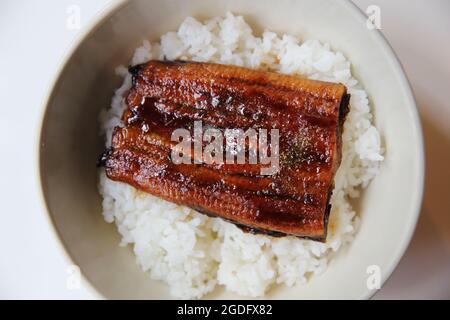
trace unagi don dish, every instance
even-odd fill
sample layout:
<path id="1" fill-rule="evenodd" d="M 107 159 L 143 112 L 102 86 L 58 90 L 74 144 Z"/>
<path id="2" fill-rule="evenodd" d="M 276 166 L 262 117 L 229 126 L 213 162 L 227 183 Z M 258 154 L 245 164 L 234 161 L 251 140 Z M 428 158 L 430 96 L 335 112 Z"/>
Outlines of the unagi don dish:
<path id="1" fill-rule="evenodd" d="M 206 214 L 223 218 L 250 230 L 276 235 L 287 234 L 325 241 L 334 175 L 340 163 L 342 126 L 348 111 L 349 98 L 344 85 L 311 80 L 271 72 L 251 70 L 246 68 L 205 63 L 157 61 L 150 62 L 130 68 L 133 84 L 126 98 L 127 108 L 123 115 L 124 127 L 116 127 L 112 139 L 112 148 L 105 158 L 106 175 L 111 179 L 128 183 L 139 189 L 173 202 L 191 207 Z M 248 129 L 279 129 L 279 169 L 271 175 L 261 175 L 260 168 L 263 164 L 205 164 L 187 163 L 175 164 L 171 159 L 171 150 L 177 143 L 171 140 L 172 131 L 181 128 L 193 130 L 194 121 L 202 121 L 204 127 L 224 130 L 237 128 Z M 193 149 L 188 157 L 194 157 Z"/>
<path id="2" fill-rule="evenodd" d="M 352 74 L 351 65 L 344 55 L 331 49 L 330 45 L 316 40 L 302 41 L 295 36 L 267 31 L 257 36 L 242 17 L 228 13 L 223 17 L 216 17 L 202 22 L 188 16 L 175 32 L 168 32 L 155 42 L 144 41 L 127 64 L 116 69 L 124 82 L 116 90 L 109 108 L 100 114 L 101 127 L 106 139 L 99 170 L 99 191 L 102 197 L 102 212 L 105 220 L 116 225 L 121 237 L 121 245 L 131 245 L 139 267 L 152 279 L 165 282 L 173 296 L 186 299 L 203 297 L 219 286 L 242 296 L 263 297 L 273 286 L 301 286 L 324 272 L 333 257 L 346 254 L 340 249 L 351 244 L 357 234 L 360 216 L 352 204 L 379 171 L 383 158 L 379 132 L 374 124 L 367 94 Z"/>

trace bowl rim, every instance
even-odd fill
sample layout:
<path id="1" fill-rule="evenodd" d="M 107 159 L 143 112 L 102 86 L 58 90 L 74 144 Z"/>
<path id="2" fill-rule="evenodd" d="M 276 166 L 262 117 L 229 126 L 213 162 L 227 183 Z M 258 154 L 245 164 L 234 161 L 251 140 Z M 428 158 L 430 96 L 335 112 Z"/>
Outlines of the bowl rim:
<path id="1" fill-rule="evenodd" d="M 65 50 L 58 62 L 58 66 L 51 77 L 47 91 L 40 104 L 38 123 L 35 141 L 34 159 L 35 163 L 35 181 L 37 185 L 40 210 L 44 215 L 59 249 L 68 265 L 77 265 L 69 251 L 56 225 L 48 204 L 44 183 L 42 153 L 45 126 L 47 122 L 48 108 L 54 97 L 60 80 L 68 66 L 68 63 L 84 41 L 102 25 L 109 18 L 132 0 L 113 0 L 103 7 L 98 13 L 85 24 Z M 416 187 L 413 208 L 413 212 L 411 213 L 405 236 L 403 237 L 401 245 L 391 261 L 387 265 L 382 272 L 380 289 L 376 290 L 367 289 L 359 299 L 369 299 L 379 291 L 390 277 L 402 258 L 410 243 L 414 233 L 422 207 L 424 187 L 425 161 L 423 132 L 419 114 L 413 90 L 404 68 L 392 47 L 379 29 L 374 29 L 375 38 L 389 58 L 395 73 L 405 91 L 408 107 L 416 136 L 419 153 L 417 160 L 418 168 L 417 174 L 419 181 Z M 107 299 L 95 286 L 86 274 L 80 269 L 80 280 L 83 288 L 95 299 Z M 350 0 L 338 0 L 337 2 L 362 23 L 368 19 L 365 13 L 354 3 Z"/>

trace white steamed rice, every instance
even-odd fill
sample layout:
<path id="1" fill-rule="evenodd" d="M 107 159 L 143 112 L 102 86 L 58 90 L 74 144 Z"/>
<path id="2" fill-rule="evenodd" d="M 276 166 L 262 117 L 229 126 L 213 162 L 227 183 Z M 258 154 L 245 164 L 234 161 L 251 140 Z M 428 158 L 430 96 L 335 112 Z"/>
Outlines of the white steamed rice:
<path id="1" fill-rule="evenodd" d="M 270 288 L 277 284 L 292 286 L 306 283 L 310 277 L 324 272 L 330 259 L 344 246 L 353 240 L 358 224 L 358 217 L 348 199 L 358 197 L 361 188 L 365 188 L 378 171 L 383 157 L 379 133 L 374 126 L 366 92 L 352 75 L 349 61 L 339 52 L 332 51 L 329 45 L 315 40 L 300 41 L 297 37 L 289 35 L 279 35 L 267 30 L 260 37 L 254 36 L 251 28 L 242 17 L 227 13 L 225 17 L 216 17 L 202 23 L 190 17 L 186 18 L 177 31 L 164 34 L 158 43 L 143 42 L 142 46 L 137 48 L 130 64 L 134 65 L 153 59 L 178 59 L 214 62 L 270 70 L 288 74 L 298 74 L 309 78 L 344 83 L 351 95 L 350 110 L 344 125 L 342 163 L 336 175 L 327 241 L 323 243 L 291 237 L 277 238 L 245 233 L 234 225 L 217 218 L 210 218 L 186 207 L 176 205 L 139 191 L 129 185 L 107 179 L 103 170 L 100 174 L 99 190 L 103 197 L 103 216 L 108 223 L 115 222 L 122 237 L 121 246 L 132 245 L 138 263 L 143 270 L 149 272 L 151 278 L 164 281 L 168 284 L 172 295 L 181 298 L 199 298 L 212 291 L 218 285 L 244 296 L 255 297 L 264 295 Z M 104 111 L 100 117 L 103 130 L 106 135 L 106 146 L 110 145 L 110 140 L 113 128 L 121 124 L 120 118 L 125 107 L 123 96 L 131 86 L 131 77 L 126 68 L 122 66 L 115 71 L 124 78 L 123 85 L 116 90 L 110 109 Z"/>

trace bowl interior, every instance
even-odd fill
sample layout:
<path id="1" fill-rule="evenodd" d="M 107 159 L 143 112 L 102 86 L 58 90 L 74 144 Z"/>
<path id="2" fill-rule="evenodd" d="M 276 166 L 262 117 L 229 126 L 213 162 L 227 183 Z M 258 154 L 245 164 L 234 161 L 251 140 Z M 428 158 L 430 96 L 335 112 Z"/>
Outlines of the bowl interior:
<path id="1" fill-rule="evenodd" d="M 331 44 L 332 48 L 343 52 L 352 63 L 354 75 L 361 81 L 370 97 L 377 127 L 381 132 L 386 151 L 386 158 L 380 175 L 373 181 L 357 205 L 362 218 L 360 229 L 354 242 L 333 260 L 325 274 L 313 278 L 307 285 L 290 288 L 274 288 L 266 298 L 366 298 L 373 292 L 366 287 L 368 265 L 379 265 L 383 281 L 391 273 L 404 251 L 415 225 L 421 200 L 423 166 L 421 133 L 414 102 L 408 84 L 394 56 L 378 32 L 367 28 L 364 16 L 349 2 L 329 0 L 279 0 L 275 3 L 270 0 L 190 0 L 134 0 L 114 5 L 85 36 L 69 57 L 57 80 L 49 99 L 42 128 L 40 146 L 40 170 L 45 202 L 58 235 L 75 264 L 79 265 L 84 275 L 99 293 L 108 298 L 171 298 L 166 285 L 153 280 L 136 265 L 131 248 L 119 247 L 119 236 L 114 225 L 104 223 L 101 212 L 101 199 L 97 190 L 98 175 L 95 163 L 102 149 L 103 142 L 99 132 L 98 115 L 101 109 L 109 106 L 114 90 L 122 80 L 114 74 L 115 66 L 128 62 L 135 48 L 141 44 L 143 39 L 157 40 L 163 33 L 175 30 L 187 15 L 201 19 L 221 15 L 228 11 L 242 15 L 259 32 L 265 29 L 297 35 L 304 39 L 317 39 Z M 240 298 L 223 290 L 218 290 L 208 298 Z"/>

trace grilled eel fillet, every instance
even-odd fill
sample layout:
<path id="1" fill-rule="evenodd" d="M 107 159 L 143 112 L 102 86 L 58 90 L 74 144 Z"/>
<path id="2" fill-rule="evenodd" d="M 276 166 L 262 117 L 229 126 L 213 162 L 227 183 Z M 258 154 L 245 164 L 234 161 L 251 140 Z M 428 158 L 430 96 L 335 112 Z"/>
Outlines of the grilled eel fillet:
<path id="1" fill-rule="evenodd" d="M 127 108 L 123 115 L 125 125 L 114 129 L 111 148 L 104 154 L 102 162 L 110 179 L 127 183 L 141 190 L 175 203 L 188 206 L 204 214 L 219 217 L 232 222 L 246 230 L 274 235 L 290 235 L 322 241 L 326 239 L 331 196 L 334 176 L 341 159 L 341 133 L 348 108 L 349 96 L 344 85 L 310 80 L 269 72 L 216 64 L 174 61 L 151 61 L 130 68 L 133 78 L 132 86 L 126 98 Z M 275 174 L 268 176 L 260 175 L 259 169 L 263 165 L 237 164 L 174 164 L 170 159 L 171 149 L 177 142 L 171 141 L 171 134 L 175 128 L 191 128 L 194 120 L 202 120 L 203 124 L 222 130 L 226 128 L 274 128 L 279 129 L 280 170 Z"/>

